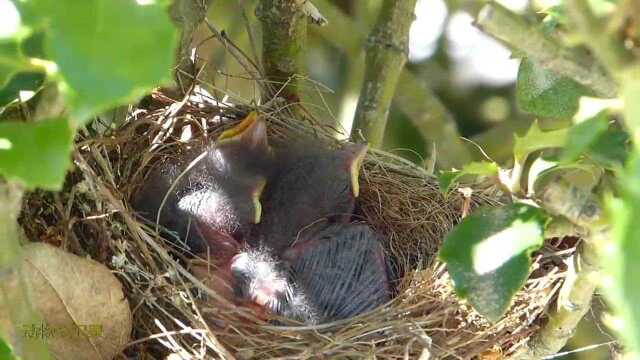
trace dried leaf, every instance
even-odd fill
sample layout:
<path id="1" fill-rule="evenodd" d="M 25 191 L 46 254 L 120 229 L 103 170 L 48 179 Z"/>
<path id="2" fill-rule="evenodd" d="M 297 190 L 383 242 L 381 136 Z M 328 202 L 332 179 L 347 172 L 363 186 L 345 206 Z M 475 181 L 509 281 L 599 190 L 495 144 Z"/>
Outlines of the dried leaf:
<path id="1" fill-rule="evenodd" d="M 21 336 L 37 336 L 47 343 L 52 354 L 58 359 L 113 359 L 130 339 L 132 328 L 132 317 L 128 302 L 124 296 L 120 282 L 105 266 L 92 260 L 79 257 L 44 243 L 32 243 L 24 247 L 22 271 L 34 308 L 39 312 L 43 320 L 43 324 L 22 324 L 16 331 Z"/>

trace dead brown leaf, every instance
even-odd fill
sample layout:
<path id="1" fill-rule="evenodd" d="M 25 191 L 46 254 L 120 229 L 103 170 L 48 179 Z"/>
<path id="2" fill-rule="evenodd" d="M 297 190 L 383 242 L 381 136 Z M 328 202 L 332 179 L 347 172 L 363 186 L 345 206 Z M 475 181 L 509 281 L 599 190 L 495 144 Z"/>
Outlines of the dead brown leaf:
<path id="1" fill-rule="evenodd" d="M 30 243 L 23 248 L 22 272 L 33 306 L 40 314 L 43 320 L 42 324 L 22 324 L 15 330 L 22 337 L 38 337 L 47 342 L 50 352 L 58 359 L 113 359 L 129 341 L 132 328 L 132 317 L 128 302 L 124 296 L 120 282 L 104 265 L 89 259 L 82 258 L 44 243 Z"/>

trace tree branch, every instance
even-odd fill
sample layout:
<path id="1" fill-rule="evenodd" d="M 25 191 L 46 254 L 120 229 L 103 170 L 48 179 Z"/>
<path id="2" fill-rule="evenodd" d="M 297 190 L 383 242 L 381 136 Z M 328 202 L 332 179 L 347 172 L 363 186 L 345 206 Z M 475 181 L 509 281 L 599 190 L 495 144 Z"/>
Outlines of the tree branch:
<path id="1" fill-rule="evenodd" d="M 567 226 L 571 236 L 575 234 L 577 228 L 581 234 L 582 242 L 577 252 L 572 259 L 558 297 L 556 308 L 549 313 L 547 324 L 542 328 L 514 358 L 523 359 L 537 359 L 555 354 L 564 346 L 574 333 L 579 322 L 590 308 L 592 297 L 597 285 L 597 280 L 600 269 L 599 255 L 596 249 L 601 244 L 607 241 L 609 234 L 609 228 L 605 224 L 600 205 L 590 190 L 577 188 L 565 180 L 559 179 L 550 183 L 542 190 L 541 199 L 543 207 L 552 214 L 566 218 L 575 227 Z"/>
<path id="2" fill-rule="evenodd" d="M 525 53 L 527 57 L 533 60 L 539 66 L 560 75 L 568 77 L 591 90 L 597 97 L 609 98 L 616 97 L 618 90 L 618 85 L 598 62 L 584 54 L 579 55 L 561 45 L 555 40 L 547 36 L 540 27 L 528 23 L 516 14 L 496 3 L 489 3 L 479 13 L 476 24 L 480 29 L 511 47 Z"/>
<path id="3" fill-rule="evenodd" d="M 437 155 L 438 167 L 445 168 L 461 163 L 470 156 L 466 148 L 456 145 L 461 140 L 458 132 L 454 117 L 442 103 L 435 93 L 405 67 L 400 76 L 393 101 L 400 110 L 407 115 L 412 124 L 417 128 L 424 139 L 443 145 L 436 149 L 447 149 L 447 151 L 440 151 Z M 323 12 L 330 18 L 333 25 L 323 29 L 319 34 L 332 44 L 342 49 L 352 59 L 358 55 L 360 50 L 359 45 L 365 37 L 365 31 L 360 24 L 349 17 L 336 6 L 325 0 L 316 1 L 322 8 Z M 342 36 L 340 29 L 350 29 L 350 36 Z M 454 144 L 450 153 L 448 144 Z"/>
<path id="4" fill-rule="evenodd" d="M 361 90 L 353 127 L 351 133 L 352 139 L 356 139 L 361 134 L 367 139 L 372 147 L 380 147 L 383 140 L 390 106 L 400 74 L 407 60 L 409 28 L 414 18 L 413 12 L 415 7 L 416 0 L 384 0 L 377 22 L 368 38 L 366 48 L 365 77 Z"/>
<path id="5" fill-rule="evenodd" d="M 291 102 L 298 102 L 299 98 L 298 82 L 294 76 L 301 73 L 300 56 L 303 52 L 307 30 L 307 17 L 300 7 L 299 1 L 293 0 L 261 0 L 256 10 L 256 15 L 262 23 L 262 58 L 266 77 L 273 83 L 271 94 L 264 94 L 269 98 L 277 94 Z"/>

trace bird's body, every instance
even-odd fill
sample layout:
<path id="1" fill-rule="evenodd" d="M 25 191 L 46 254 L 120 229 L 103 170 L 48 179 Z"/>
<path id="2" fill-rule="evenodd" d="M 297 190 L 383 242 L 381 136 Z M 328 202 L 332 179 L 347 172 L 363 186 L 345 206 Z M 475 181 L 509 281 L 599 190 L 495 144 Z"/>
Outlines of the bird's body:
<path id="1" fill-rule="evenodd" d="M 350 223 L 359 189 L 358 173 L 368 146 L 360 144 L 347 144 L 336 150 L 313 144 L 314 138 L 281 145 L 274 152 L 268 144 L 265 123 L 251 114 L 238 125 L 222 133 L 213 145 L 198 147 L 158 164 L 149 174 L 141 190 L 134 198 L 133 207 L 150 221 L 174 232 L 192 253 L 208 261 L 194 260 L 191 272 L 217 293 L 231 303 L 252 309 L 260 318 L 269 319 L 283 317 L 305 324 L 314 324 L 348 318 L 373 309 L 389 299 L 388 276 L 386 272 L 386 259 L 377 235 L 367 225 Z"/>
<path id="2" fill-rule="evenodd" d="M 268 165 L 272 158 L 272 153 L 266 138 L 266 124 L 250 115 L 238 125 L 222 135 L 213 145 L 192 149 L 160 163 L 148 175 L 141 189 L 135 196 L 132 203 L 132 207 L 154 224 L 160 214 L 158 223 L 170 231 L 175 232 L 192 253 L 202 253 L 209 247 L 215 251 L 220 245 L 216 242 L 228 242 L 230 237 L 241 239 L 248 235 L 251 225 L 259 222 L 261 215 L 260 197 L 268 176 L 266 170 L 273 166 Z M 201 234 L 202 230 L 207 232 L 206 240 Z"/>
<path id="3" fill-rule="evenodd" d="M 366 145 L 356 144 L 349 144 L 340 149 L 335 150 L 311 145 L 314 142 L 296 143 L 276 150 L 277 169 L 267 184 L 263 198 L 264 215 L 258 229 L 256 243 L 261 243 L 272 248 L 276 254 L 280 254 L 293 243 L 302 232 L 309 231 L 317 225 L 323 225 L 327 222 L 348 222 L 353 213 L 355 201 L 359 191 L 358 176 L 361 162 L 367 150 Z"/>

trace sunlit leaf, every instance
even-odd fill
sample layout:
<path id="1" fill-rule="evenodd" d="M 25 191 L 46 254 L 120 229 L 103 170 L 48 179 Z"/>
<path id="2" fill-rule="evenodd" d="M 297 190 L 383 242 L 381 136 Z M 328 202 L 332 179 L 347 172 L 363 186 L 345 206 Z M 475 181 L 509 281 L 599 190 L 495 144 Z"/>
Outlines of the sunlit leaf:
<path id="1" fill-rule="evenodd" d="M 53 190 L 59 190 L 62 186 L 65 174 L 70 165 L 70 151 L 72 146 L 73 132 L 66 118 L 33 123 L 5 122 L 0 123 L 0 174 L 8 179 L 22 182 L 27 188 L 32 189 L 36 187 Z"/>
<path id="2" fill-rule="evenodd" d="M 440 259 L 446 263 L 458 296 L 469 301 L 476 311 L 493 322 L 498 321 L 508 309 L 514 295 L 523 285 L 529 274 L 531 261 L 530 253 L 542 245 L 545 217 L 539 209 L 521 204 L 512 204 L 500 208 L 487 207 L 481 208 L 464 219 L 447 234 L 439 254 Z"/>
<path id="3" fill-rule="evenodd" d="M 609 200 L 609 218 L 613 226 L 611 240 L 603 246 L 602 258 L 605 277 L 603 284 L 603 293 L 612 305 L 617 320 L 614 324 L 614 328 L 619 334 L 629 353 L 629 358 L 637 358 L 640 354 L 640 286 L 637 276 L 640 271 L 640 240 L 640 227 L 637 223 L 640 218 L 640 150 L 638 142 L 640 133 L 640 106 L 638 99 L 640 92 L 640 68 L 636 67 L 625 75 L 622 87 L 622 94 L 625 102 L 624 113 L 625 124 L 635 140 L 635 148 L 630 156 L 623 172 L 618 180 L 619 186 L 618 191 L 620 198 Z"/>
<path id="4" fill-rule="evenodd" d="M 636 223 L 640 217 L 640 155 L 636 153 L 629 163 L 621 185 L 621 198 L 609 201 L 609 216 L 613 224 L 612 237 L 611 241 L 603 247 L 603 254 L 602 258 L 606 277 L 604 294 L 614 306 L 616 317 L 620 320 L 616 322 L 616 329 L 631 351 L 640 352 L 640 300 L 640 283 L 636 277 L 640 272 L 640 263 L 637 259 L 640 255 L 640 226 Z"/>
<path id="5" fill-rule="evenodd" d="M 492 176 L 497 176 L 499 168 L 497 164 L 492 162 L 488 162 L 472 162 L 467 164 L 460 170 L 442 171 L 438 177 L 438 181 L 441 192 L 446 193 L 450 190 L 451 186 L 461 177 L 467 175 Z"/>
<path id="6" fill-rule="evenodd" d="M 594 143 L 598 140 L 598 138 L 608 129 L 608 124 L 607 113 L 603 111 L 591 118 L 581 122 L 573 126 L 569 129 L 565 146 L 564 146 L 560 157 L 561 161 L 565 163 L 574 161 Z"/>
<path id="7" fill-rule="evenodd" d="M 85 121 L 92 115 L 118 104 L 133 101 L 153 87 L 170 80 L 172 66 L 177 37 L 176 32 L 169 19 L 165 7 L 166 1 L 155 2 L 142 6 L 131 0 L 33 0 L 20 3 L 20 10 L 27 14 L 27 20 L 36 25 L 47 24 L 48 36 L 44 47 L 47 58 L 57 63 L 60 72 L 68 86 L 64 87 L 66 99 L 72 110 L 72 120 Z"/>
<path id="8" fill-rule="evenodd" d="M 531 60 L 524 58 L 520 64 L 516 86 L 516 91 L 517 101 L 521 109 L 525 111 L 540 117 L 551 118 L 566 119 L 570 118 L 577 112 L 579 104 L 579 100 L 581 96 L 590 94 L 585 88 L 571 79 L 559 76 L 534 64 Z"/>

